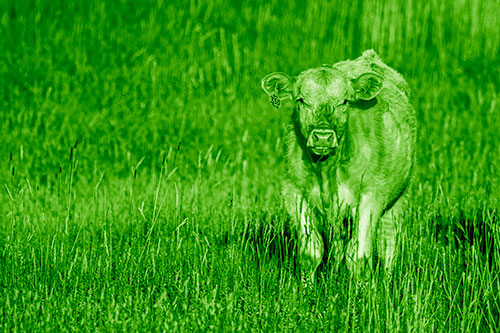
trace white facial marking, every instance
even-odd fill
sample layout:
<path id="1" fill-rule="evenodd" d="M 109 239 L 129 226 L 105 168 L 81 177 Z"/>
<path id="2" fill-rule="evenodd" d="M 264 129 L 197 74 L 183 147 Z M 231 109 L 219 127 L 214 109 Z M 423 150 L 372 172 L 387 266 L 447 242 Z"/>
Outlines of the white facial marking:
<path id="1" fill-rule="evenodd" d="M 334 80 L 326 87 L 326 92 L 328 96 L 339 98 L 343 97 L 347 91 L 347 87 L 345 83 L 341 78 L 338 78 Z"/>

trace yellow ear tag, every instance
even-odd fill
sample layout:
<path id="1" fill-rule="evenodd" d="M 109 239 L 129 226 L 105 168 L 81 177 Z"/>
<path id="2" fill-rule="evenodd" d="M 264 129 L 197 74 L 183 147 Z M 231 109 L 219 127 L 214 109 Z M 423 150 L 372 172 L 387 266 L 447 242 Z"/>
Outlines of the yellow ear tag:
<path id="1" fill-rule="evenodd" d="M 281 107 L 281 100 L 279 98 L 277 93 L 276 92 L 277 89 L 275 89 L 273 93 L 273 94 L 270 95 L 270 101 L 273 106 L 278 109 Z"/>
<path id="2" fill-rule="evenodd" d="M 276 94 L 272 94 L 270 97 L 271 104 L 276 108 L 279 109 L 281 106 L 281 102 L 277 95 Z"/>

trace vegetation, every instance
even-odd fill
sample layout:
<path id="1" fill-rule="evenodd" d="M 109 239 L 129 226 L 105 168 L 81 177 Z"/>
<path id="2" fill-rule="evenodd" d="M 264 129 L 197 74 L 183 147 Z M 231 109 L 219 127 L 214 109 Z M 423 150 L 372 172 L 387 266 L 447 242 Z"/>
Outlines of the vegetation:
<path id="1" fill-rule="evenodd" d="M 498 1 L 386 1 L 316 2 L 288 1 L 45 1 L 0 1 L 0 224 L 0 330 L 249 330 L 496 331 L 500 325 L 500 229 L 498 221 L 500 42 L 500 5 Z M 287 217 L 280 198 L 280 180 L 284 171 L 283 136 L 290 117 L 285 106 L 276 112 L 260 88 L 260 78 L 273 71 L 296 73 L 310 67 L 356 57 L 373 47 L 386 63 L 400 71 L 410 83 L 418 116 L 418 165 L 411 193 L 411 208 L 401 229 L 401 246 L 392 275 L 374 269 L 358 280 L 325 258 L 315 285 L 304 291 L 296 277 L 294 263 L 294 237 L 286 228 Z"/>

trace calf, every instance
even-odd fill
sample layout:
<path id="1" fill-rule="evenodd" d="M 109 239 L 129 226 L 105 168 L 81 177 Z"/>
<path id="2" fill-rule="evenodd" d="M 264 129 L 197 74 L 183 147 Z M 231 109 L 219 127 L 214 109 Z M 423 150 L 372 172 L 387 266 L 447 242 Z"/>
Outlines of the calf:
<path id="1" fill-rule="evenodd" d="M 385 65 L 373 50 L 367 50 L 358 59 L 307 70 L 292 78 L 283 73 L 272 73 L 262 78 L 262 87 L 271 98 L 272 105 L 279 108 L 282 99 L 291 98 L 294 103 L 287 143 L 288 173 L 283 185 L 284 201 L 298 235 L 298 259 L 302 274 L 313 278 L 323 257 L 324 247 L 320 229 L 347 212 L 354 218 L 352 237 L 347 244 L 346 254 L 348 263 L 357 268 L 360 262 L 372 259 L 374 238 L 378 255 L 383 260 L 386 268 L 390 268 L 395 251 L 396 221 L 404 209 L 407 201 L 404 194 L 411 180 L 415 162 L 415 148 L 416 126 L 415 113 L 410 101 L 410 93 L 408 85 L 399 73 Z"/>

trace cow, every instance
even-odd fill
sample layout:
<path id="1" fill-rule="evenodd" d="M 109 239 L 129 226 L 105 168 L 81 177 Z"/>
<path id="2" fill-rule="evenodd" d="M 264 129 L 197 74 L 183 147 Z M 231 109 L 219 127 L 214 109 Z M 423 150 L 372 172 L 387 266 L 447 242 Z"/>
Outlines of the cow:
<path id="1" fill-rule="evenodd" d="M 291 217 L 291 223 L 297 234 L 297 259 L 303 278 L 313 279 L 324 254 L 324 243 L 320 232 L 328 224 L 344 225 L 339 217 L 349 215 L 352 219 L 351 237 L 347 239 L 343 257 L 352 271 L 359 271 L 368 263 L 373 263 L 374 250 L 387 270 L 391 269 L 396 247 L 396 233 L 398 220 L 407 208 L 408 198 L 407 188 L 411 182 L 415 164 L 416 122 L 415 112 L 412 106 L 409 86 L 400 74 L 385 64 L 374 50 L 366 50 L 359 58 L 306 70 L 293 78 L 284 73 L 276 72 L 265 76 L 261 82 L 263 90 L 270 96 L 272 105 L 279 108 L 283 99 L 292 98 L 291 125 L 287 133 L 287 175 L 283 181 L 282 192 L 286 209 Z"/>

